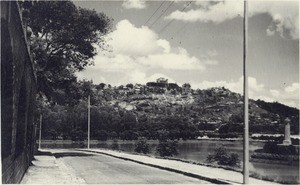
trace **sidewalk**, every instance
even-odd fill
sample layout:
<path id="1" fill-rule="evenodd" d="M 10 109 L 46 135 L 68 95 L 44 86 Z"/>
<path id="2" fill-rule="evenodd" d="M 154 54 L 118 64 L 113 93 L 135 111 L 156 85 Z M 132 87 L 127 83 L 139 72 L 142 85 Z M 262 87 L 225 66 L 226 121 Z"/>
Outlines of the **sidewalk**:
<path id="1" fill-rule="evenodd" d="M 223 183 L 221 182 L 232 184 L 243 184 L 243 177 L 242 173 L 223 169 L 204 166 L 187 163 L 179 161 L 164 159 L 155 158 L 141 155 L 137 155 L 120 152 L 116 151 L 99 149 L 80 149 L 81 151 L 85 151 L 99 153 L 108 155 L 126 160 L 128 160 L 155 167 L 187 175 L 196 177 L 205 180 L 215 183 Z M 278 184 L 276 183 L 257 179 L 249 177 L 249 183 L 257 185 L 264 184 Z"/>
<path id="2" fill-rule="evenodd" d="M 75 176 L 75 174 L 72 170 L 72 169 L 67 167 L 58 157 L 58 159 L 53 156 L 47 150 L 43 150 L 40 152 L 47 152 L 49 154 L 39 155 L 34 156 L 35 160 L 32 161 L 33 165 L 29 167 L 23 178 L 21 182 L 21 184 L 86 184 L 84 180 Z"/>

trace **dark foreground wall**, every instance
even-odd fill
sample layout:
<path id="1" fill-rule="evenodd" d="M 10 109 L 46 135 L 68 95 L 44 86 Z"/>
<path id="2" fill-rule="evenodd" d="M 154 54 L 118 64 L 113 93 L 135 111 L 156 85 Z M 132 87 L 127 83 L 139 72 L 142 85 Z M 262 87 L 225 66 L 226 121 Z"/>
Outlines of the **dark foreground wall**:
<path id="1" fill-rule="evenodd" d="M 2 183 L 19 183 L 21 180 L 33 157 L 35 134 L 34 117 L 36 90 L 36 79 L 34 74 L 33 65 L 29 52 L 25 34 L 21 18 L 19 6 L 16 1 L 1 1 L 1 148 L 2 170 Z"/>

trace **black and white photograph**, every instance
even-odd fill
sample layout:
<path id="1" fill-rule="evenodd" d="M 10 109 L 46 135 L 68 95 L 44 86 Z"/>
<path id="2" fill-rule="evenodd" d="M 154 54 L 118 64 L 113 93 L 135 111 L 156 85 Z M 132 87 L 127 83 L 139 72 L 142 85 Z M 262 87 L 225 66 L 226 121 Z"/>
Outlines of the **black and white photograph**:
<path id="1" fill-rule="evenodd" d="M 137 184 L 299 184 L 299 150 L 300 146 L 299 117 L 300 100 L 299 67 L 299 0 L 291 0 L 118 0 L 1 0 L 1 168 L 2 176 L 0 184 Z"/>

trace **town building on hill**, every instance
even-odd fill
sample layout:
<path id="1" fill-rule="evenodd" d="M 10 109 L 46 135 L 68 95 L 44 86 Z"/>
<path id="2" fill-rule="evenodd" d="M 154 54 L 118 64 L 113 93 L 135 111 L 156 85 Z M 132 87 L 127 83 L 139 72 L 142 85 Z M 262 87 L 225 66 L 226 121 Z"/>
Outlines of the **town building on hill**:
<path id="1" fill-rule="evenodd" d="M 157 79 L 157 83 L 169 84 L 168 83 L 168 79 L 161 77 Z"/>
<path id="2" fill-rule="evenodd" d="M 155 91 L 163 89 L 165 91 L 172 90 L 171 94 L 172 92 L 172 94 L 176 93 L 175 94 L 181 89 L 177 84 L 178 83 L 168 83 L 168 79 L 161 77 L 156 80 L 156 82 L 150 82 L 146 83 L 146 85 L 149 89 L 150 90 L 155 90 Z"/>

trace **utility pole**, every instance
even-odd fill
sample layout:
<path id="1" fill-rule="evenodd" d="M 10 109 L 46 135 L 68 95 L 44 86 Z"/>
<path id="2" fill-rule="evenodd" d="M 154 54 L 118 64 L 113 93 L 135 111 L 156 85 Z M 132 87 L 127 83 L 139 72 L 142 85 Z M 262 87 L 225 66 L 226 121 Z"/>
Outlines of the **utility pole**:
<path id="1" fill-rule="evenodd" d="M 88 144 L 87 148 L 90 149 L 90 95 L 88 95 Z"/>
<path id="2" fill-rule="evenodd" d="M 40 123 L 39 127 L 40 125 L 39 132 L 39 149 L 41 149 L 41 137 L 42 131 L 41 133 L 42 127 L 42 114 L 40 114 Z"/>
<path id="3" fill-rule="evenodd" d="M 247 36 L 248 34 L 248 4 L 247 0 L 244 0 L 244 12 L 243 33 L 243 71 L 244 81 L 243 85 L 244 105 L 244 112 L 243 110 L 244 116 L 244 144 L 243 154 L 244 152 L 243 161 L 243 184 L 249 184 L 249 129 L 248 108 L 248 77 L 247 60 L 248 40 Z"/>

